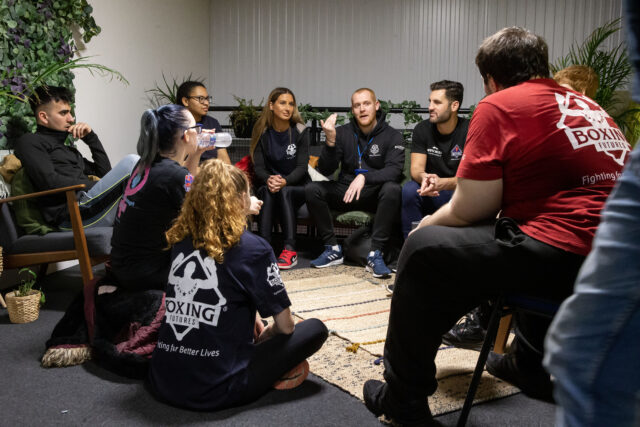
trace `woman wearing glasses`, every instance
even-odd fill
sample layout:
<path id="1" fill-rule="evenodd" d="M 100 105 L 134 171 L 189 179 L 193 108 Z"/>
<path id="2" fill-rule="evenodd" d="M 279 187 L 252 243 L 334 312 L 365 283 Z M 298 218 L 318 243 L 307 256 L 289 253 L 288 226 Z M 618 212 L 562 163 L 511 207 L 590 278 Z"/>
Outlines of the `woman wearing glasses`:
<path id="1" fill-rule="evenodd" d="M 201 155 L 212 147 L 200 148 L 197 143 L 198 127 L 192 114 L 185 107 L 169 104 L 154 110 L 145 110 L 141 120 L 141 130 L 137 148 L 140 159 L 135 167 L 127 184 L 117 210 L 112 239 L 111 261 L 113 274 L 120 287 L 130 290 L 157 289 L 164 290 L 169 272 L 170 252 L 165 250 L 167 245 L 164 234 L 178 214 L 185 196 L 197 170 Z"/>
<path id="2" fill-rule="evenodd" d="M 297 254 L 295 250 L 296 218 L 296 211 L 305 201 L 304 185 L 309 181 L 308 169 L 309 153 L 309 129 L 305 127 L 298 111 L 294 94 L 288 88 L 278 87 L 269 94 L 268 101 L 254 127 L 250 149 L 257 181 L 257 196 L 264 202 L 259 220 L 259 233 L 263 238 L 271 243 L 271 231 L 275 214 L 280 213 L 279 221 L 284 233 L 284 248 L 277 260 L 280 269 L 289 269 L 297 264 Z"/>
<path id="3" fill-rule="evenodd" d="M 217 119 L 207 115 L 212 99 L 203 83 L 195 81 L 188 81 L 181 84 L 178 89 L 176 95 L 176 101 L 178 105 L 183 105 L 191 112 L 197 123 L 202 125 L 202 130 L 212 130 L 216 132 L 222 132 L 221 126 Z M 208 151 L 202 155 L 201 160 L 205 160 L 216 157 L 230 165 L 230 159 L 226 148 L 218 148 L 214 150 Z"/>

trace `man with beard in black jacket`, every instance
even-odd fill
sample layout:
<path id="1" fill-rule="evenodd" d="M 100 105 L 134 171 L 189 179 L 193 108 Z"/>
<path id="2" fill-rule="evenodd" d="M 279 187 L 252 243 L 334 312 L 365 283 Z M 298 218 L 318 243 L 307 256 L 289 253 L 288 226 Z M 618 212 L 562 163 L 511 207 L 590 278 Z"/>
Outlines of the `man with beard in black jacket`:
<path id="1" fill-rule="evenodd" d="M 316 223 L 320 237 L 325 245 L 325 250 L 319 257 L 311 262 L 311 267 L 320 268 L 341 264 L 343 260 L 342 249 L 335 236 L 330 208 L 338 211 L 363 210 L 376 213 L 372 233 L 372 241 L 366 268 L 375 277 L 387 277 L 392 273 L 384 263 L 382 251 L 390 236 L 393 226 L 398 218 L 401 200 L 401 181 L 405 155 L 403 138 L 399 132 L 387 124 L 373 89 L 362 88 L 355 91 L 350 99 L 353 116 L 351 123 L 335 128 L 337 114 L 333 114 L 321 123 L 326 139 L 318 164 L 318 171 L 329 176 L 340 166 L 340 174 L 337 181 L 313 182 L 306 186 L 306 199 L 309 210 Z"/>
<path id="2" fill-rule="evenodd" d="M 127 155 L 113 168 L 98 137 L 87 123 L 76 123 L 72 113 L 71 105 L 73 101 L 72 93 L 67 88 L 51 86 L 42 86 L 37 88 L 29 99 L 37 124 L 36 132 L 23 135 L 17 143 L 15 149 L 15 154 L 20 160 L 35 191 L 42 191 L 80 184 L 85 184 L 85 189 L 78 192 L 77 196 L 84 228 L 113 225 L 117 204 L 123 192 L 124 185 L 139 157 L 133 154 Z M 54 195 L 38 198 L 38 205 L 45 221 L 50 224 L 64 230 L 71 228 L 64 192 Z M 91 152 L 92 161 L 85 159 L 75 146 L 75 138 L 82 140 L 87 145 Z"/>

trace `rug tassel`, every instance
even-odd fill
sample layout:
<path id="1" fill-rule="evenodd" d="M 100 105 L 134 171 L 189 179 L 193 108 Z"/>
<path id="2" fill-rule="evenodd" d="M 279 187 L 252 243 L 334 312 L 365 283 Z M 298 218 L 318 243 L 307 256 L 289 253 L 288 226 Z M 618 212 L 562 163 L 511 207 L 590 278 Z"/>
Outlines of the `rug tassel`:
<path id="1" fill-rule="evenodd" d="M 361 343 L 354 343 L 346 347 L 346 351 L 356 353 L 360 346 L 376 344 L 380 343 L 385 342 L 385 339 L 381 339 L 379 340 Z"/>
<path id="2" fill-rule="evenodd" d="M 57 367 L 65 367 L 77 365 L 84 363 L 86 361 L 91 359 L 91 349 L 87 346 L 79 346 L 81 347 L 65 348 L 48 348 L 41 360 L 42 366 L 46 368 Z"/>
<path id="3" fill-rule="evenodd" d="M 353 344 L 346 347 L 346 351 L 350 352 L 357 353 L 357 351 L 360 345 L 360 343 L 353 343 Z"/>

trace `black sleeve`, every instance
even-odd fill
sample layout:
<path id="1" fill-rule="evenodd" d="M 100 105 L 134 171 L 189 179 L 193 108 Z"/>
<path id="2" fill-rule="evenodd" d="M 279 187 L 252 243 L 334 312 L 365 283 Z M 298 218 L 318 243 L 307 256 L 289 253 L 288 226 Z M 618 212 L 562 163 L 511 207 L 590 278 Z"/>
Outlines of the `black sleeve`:
<path id="1" fill-rule="evenodd" d="M 304 181 L 308 171 L 309 155 L 309 144 L 310 138 L 309 136 L 310 132 L 309 128 L 305 128 L 303 132 L 298 135 L 297 142 L 296 167 L 288 176 L 284 177 L 288 185 L 295 185 Z"/>
<path id="2" fill-rule="evenodd" d="M 285 286 L 280 276 L 275 256 L 271 247 L 266 246 L 266 241 L 260 242 L 253 239 L 243 239 L 239 245 L 245 245 L 246 256 L 240 259 L 241 262 L 228 267 L 233 269 L 233 275 L 237 278 L 262 317 L 267 318 L 278 314 L 291 305 Z"/>
<path id="3" fill-rule="evenodd" d="M 400 180 L 402 176 L 405 159 L 404 146 L 404 141 L 400 132 L 394 130 L 390 138 L 387 143 L 388 144 L 385 156 L 385 165 L 383 169 L 367 172 L 365 176 L 366 180 L 366 184 L 383 184 L 388 181 L 396 182 Z"/>
<path id="4" fill-rule="evenodd" d="M 411 153 L 427 154 L 427 126 L 424 122 L 420 122 L 414 129 L 412 137 Z"/>
<path id="5" fill-rule="evenodd" d="M 108 172 L 111 170 L 111 164 L 101 142 L 95 132 L 92 131 L 81 140 L 90 148 L 92 156 L 93 162 L 92 162 L 84 158 L 84 175 L 94 175 L 101 178 Z"/>
<path id="6" fill-rule="evenodd" d="M 334 147 L 330 147 L 325 143 L 322 149 L 317 168 L 319 172 L 328 177 L 336 171 L 342 158 L 343 151 L 344 137 L 340 134 L 344 133 L 340 130 L 345 126 L 341 126 L 336 129 L 336 139 Z"/>
<path id="7" fill-rule="evenodd" d="M 262 183 L 266 183 L 270 175 L 266 168 L 264 153 L 262 147 L 262 140 L 265 134 L 263 134 L 255 148 L 253 156 L 254 172 L 256 176 Z"/>
<path id="8" fill-rule="evenodd" d="M 15 149 L 15 154 L 20 160 L 28 176 L 36 191 L 42 191 L 80 184 L 84 184 L 89 188 L 94 184 L 88 177 L 84 176 L 79 179 L 75 177 L 70 177 L 57 173 L 52 162 L 49 154 L 37 135 L 30 134 L 22 137 Z"/>

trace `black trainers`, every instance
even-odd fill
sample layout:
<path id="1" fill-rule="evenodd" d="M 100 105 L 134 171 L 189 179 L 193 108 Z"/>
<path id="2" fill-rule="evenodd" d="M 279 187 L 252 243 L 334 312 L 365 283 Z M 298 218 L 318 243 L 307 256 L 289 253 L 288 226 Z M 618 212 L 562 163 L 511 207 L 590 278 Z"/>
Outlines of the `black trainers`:
<path id="1" fill-rule="evenodd" d="M 482 326 L 476 309 L 466 315 L 464 319 L 452 327 L 447 333 L 443 335 L 442 340 L 444 344 L 460 348 L 480 351 L 486 335 L 486 331 Z"/>
<path id="2" fill-rule="evenodd" d="M 490 351 L 486 364 L 486 368 L 489 373 L 494 376 L 517 387 L 526 395 L 532 398 L 554 403 L 552 392 L 553 388 L 550 376 L 542 367 L 541 362 L 535 363 L 527 363 L 520 367 L 514 353 L 498 354 Z"/>
<path id="3" fill-rule="evenodd" d="M 422 400 L 404 401 L 394 399 L 389 389 L 388 384 L 378 380 L 369 380 L 365 382 L 363 389 L 363 395 L 366 407 L 376 416 L 385 415 L 386 419 L 393 425 L 408 426 L 434 426 L 439 425 L 433 419 L 426 398 Z"/>

